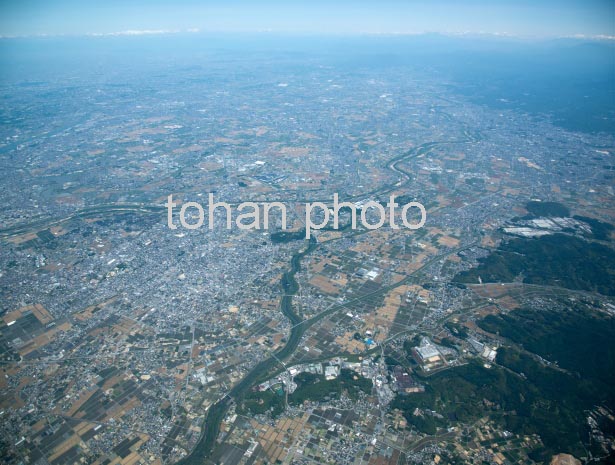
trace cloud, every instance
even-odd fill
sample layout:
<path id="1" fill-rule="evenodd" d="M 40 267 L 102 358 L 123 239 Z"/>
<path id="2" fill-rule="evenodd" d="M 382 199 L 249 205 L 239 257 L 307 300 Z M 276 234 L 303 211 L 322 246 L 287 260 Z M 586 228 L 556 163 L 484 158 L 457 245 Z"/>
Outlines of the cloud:
<path id="1" fill-rule="evenodd" d="M 150 35 L 173 34 L 177 34 L 183 31 L 177 30 L 165 30 L 130 30 L 113 32 L 97 33 L 87 33 L 88 36 L 98 37 L 115 36 L 131 36 Z"/>
<path id="2" fill-rule="evenodd" d="M 86 34 L 87 36 L 98 37 L 128 36 L 155 35 L 182 34 L 180 33 L 198 33 L 202 31 L 198 28 L 187 28 L 189 29 L 179 30 L 157 29 L 115 31 L 115 32 L 94 33 L 90 33 Z"/>

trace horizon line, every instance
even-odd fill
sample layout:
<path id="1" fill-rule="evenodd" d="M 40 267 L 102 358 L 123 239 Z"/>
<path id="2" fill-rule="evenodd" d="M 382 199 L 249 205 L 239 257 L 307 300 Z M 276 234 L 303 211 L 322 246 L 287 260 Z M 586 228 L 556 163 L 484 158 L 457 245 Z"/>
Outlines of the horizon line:
<path id="1" fill-rule="evenodd" d="M 598 41 L 615 41 L 615 35 L 603 34 L 573 34 L 553 35 L 519 34 L 504 32 L 468 31 L 391 31 L 384 32 L 374 31 L 339 32 L 305 31 L 294 31 L 267 29 L 238 30 L 188 28 L 186 29 L 130 29 L 121 31 L 101 32 L 69 33 L 6 34 L 0 34 L 0 39 L 57 38 L 97 38 L 158 36 L 167 35 L 198 34 L 206 35 L 211 34 L 238 35 L 254 34 L 296 36 L 347 37 L 381 36 L 410 37 L 433 35 L 438 35 L 448 37 L 471 38 L 490 38 L 511 39 L 535 41 L 570 39 Z"/>

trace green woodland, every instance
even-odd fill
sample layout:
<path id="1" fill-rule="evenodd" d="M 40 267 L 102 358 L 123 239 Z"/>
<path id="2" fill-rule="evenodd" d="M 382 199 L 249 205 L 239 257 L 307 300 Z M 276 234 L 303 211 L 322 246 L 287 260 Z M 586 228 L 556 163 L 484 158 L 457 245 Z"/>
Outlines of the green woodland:
<path id="1" fill-rule="evenodd" d="M 298 386 L 296 390 L 289 396 L 289 403 L 296 405 L 302 404 L 305 401 L 322 401 L 333 398 L 338 398 L 343 391 L 350 399 L 357 399 L 360 393 L 370 394 L 372 389 L 372 381 L 361 376 L 352 370 L 342 369 L 338 377 L 331 380 L 326 380 L 325 376 L 306 372 L 297 374 L 294 379 Z"/>
<path id="2" fill-rule="evenodd" d="M 397 397 L 391 406 L 401 410 L 409 423 L 419 431 L 434 435 L 439 427 L 451 426 L 458 422 L 469 423 L 487 415 L 508 430 L 521 435 L 538 434 L 545 446 L 532 451 L 530 457 L 537 461 L 547 461 L 554 453 L 567 452 L 581 458 L 587 454 L 586 449 L 594 447 L 588 443 L 587 412 L 601 404 L 615 409 L 615 394 L 611 392 L 615 376 L 615 318 L 579 305 L 572 305 L 566 310 L 541 310 L 525 308 L 500 316 L 489 316 L 477 323 L 482 329 L 505 337 L 511 341 L 511 346 L 499 348 L 495 366 L 486 369 L 483 361 L 476 359 L 465 365 L 444 371 L 422 380 L 426 385 L 425 393 Z"/>
<path id="3" fill-rule="evenodd" d="M 458 273 L 453 280 L 460 283 L 479 283 L 479 276 L 483 282 L 511 282 L 518 280 L 529 284 L 557 286 L 575 290 L 595 292 L 606 295 L 615 295 L 615 251 L 604 245 L 564 234 L 556 234 L 533 238 L 517 238 L 503 243 L 487 257 L 479 259 L 479 264 L 474 268 Z"/>

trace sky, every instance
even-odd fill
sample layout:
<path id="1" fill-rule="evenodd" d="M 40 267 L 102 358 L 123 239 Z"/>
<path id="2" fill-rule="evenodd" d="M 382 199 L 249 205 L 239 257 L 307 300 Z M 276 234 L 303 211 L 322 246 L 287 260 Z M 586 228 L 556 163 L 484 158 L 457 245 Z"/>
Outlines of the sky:
<path id="1" fill-rule="evenodd" d="M 222 1 L 190 0 L 0 0 L 0 36 L 106 34 L 127 32 L 166 31 L 258 32 L 344 34 L 412 34 L 430 32 L 449 34 L 473 33 L 502 34 L 526 37 L 615 36 L 615 0 L 334 0 L 311 0 L 307 1 L 285 0 L 226 0 Z"/>

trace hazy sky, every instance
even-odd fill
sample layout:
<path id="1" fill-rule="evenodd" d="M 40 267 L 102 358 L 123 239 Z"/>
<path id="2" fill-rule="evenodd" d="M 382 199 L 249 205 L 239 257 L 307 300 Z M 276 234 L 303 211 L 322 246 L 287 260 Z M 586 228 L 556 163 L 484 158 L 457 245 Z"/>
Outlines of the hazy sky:
<path id="1" fill-rule="evenodd" d="M 370 1 L 356 0 L 264 1 L 248 0 L 202 1 L 188 0 L 0 0 L 0 35 L 65 34 L 107 33 L 131 30 L 175 30 L 198 29 L 205 31 L 258 31 L 326 33 L 412 33 L 430 32 L 451 33 L 503 33 L 525 36 L 615 35 L 615 0 L 378 0 Z"/>

